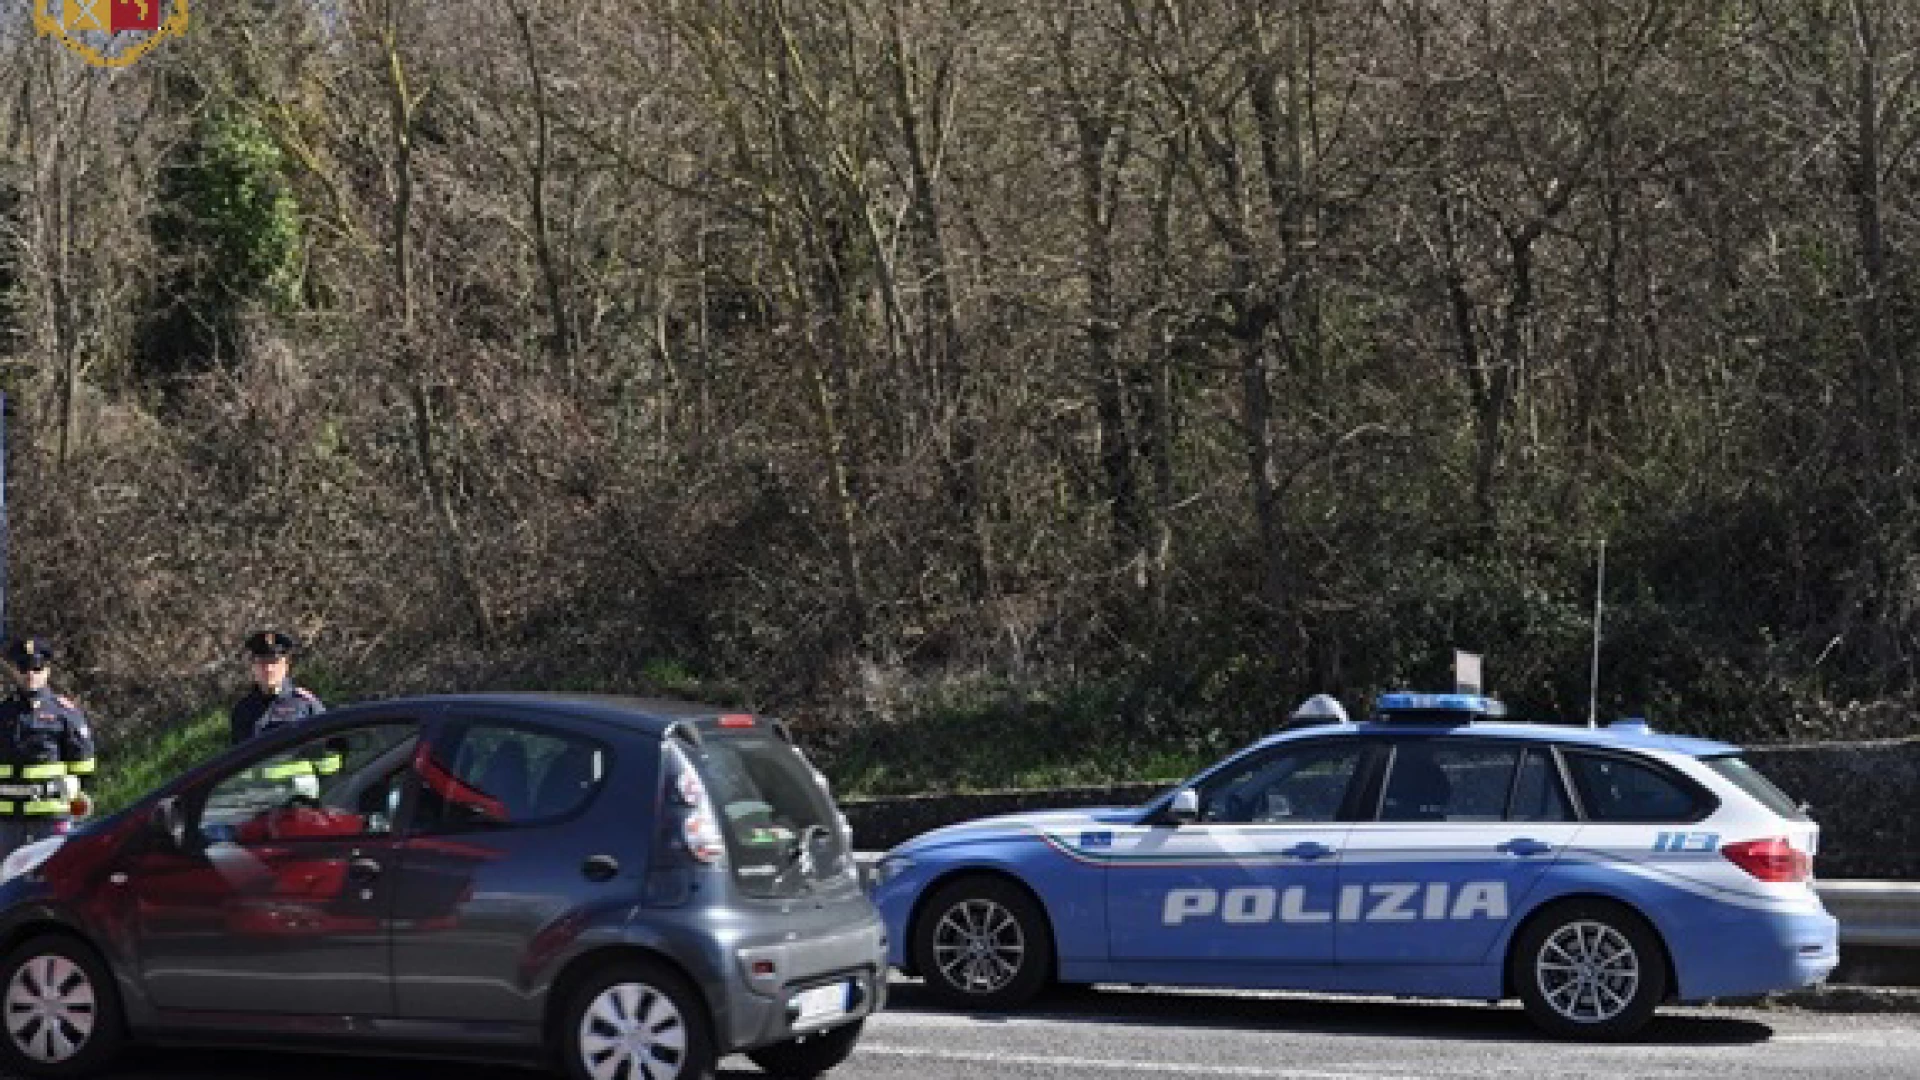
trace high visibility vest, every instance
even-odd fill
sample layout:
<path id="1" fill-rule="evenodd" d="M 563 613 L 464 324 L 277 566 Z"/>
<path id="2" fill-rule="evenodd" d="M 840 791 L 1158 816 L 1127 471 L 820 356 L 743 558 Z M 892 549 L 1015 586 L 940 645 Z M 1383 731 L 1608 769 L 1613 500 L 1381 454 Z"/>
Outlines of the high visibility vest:
<path id="1" fill-rule="evenodd" d="M 341 755 L 331 753 L 315 758 L 294 759 L 253 769 L 244 774 L 258 779 L 270 781 L 282 780 L 304 775 L 323 776 L 335 774 L 342 768 L 343 762 Z"/>
<path id="2" fill-rule="evenodd" d="M 87 759 L 79 762 L 52 762 L 18 766 L 0 763 L 0 816 L 36 816 L 67 815 L 73 813 L 73 803 L 82 790 L 78 777 L 94 773 L 95 759 Z"/>

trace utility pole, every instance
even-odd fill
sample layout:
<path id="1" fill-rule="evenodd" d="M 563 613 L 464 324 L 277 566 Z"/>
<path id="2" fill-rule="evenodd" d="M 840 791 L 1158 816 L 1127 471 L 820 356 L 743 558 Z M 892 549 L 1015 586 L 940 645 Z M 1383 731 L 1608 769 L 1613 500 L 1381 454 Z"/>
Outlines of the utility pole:
<path id="1" fill-rule="evenodd" d="M 11 406 L 4 392 L 0 390 L 0 641 L 7 637 L 10 591 L 8 568 L 10 561 L 10 524 L 8 514 L 6 494 L 7 482 L 7 440 L 6 419 Z"/>

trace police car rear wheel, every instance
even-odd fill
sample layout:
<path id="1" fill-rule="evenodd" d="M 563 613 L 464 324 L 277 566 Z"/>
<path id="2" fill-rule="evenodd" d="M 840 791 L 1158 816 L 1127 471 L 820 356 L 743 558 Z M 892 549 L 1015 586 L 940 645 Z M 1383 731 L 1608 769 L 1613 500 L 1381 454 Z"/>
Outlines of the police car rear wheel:
<path id="1" fill-rule="evenodd" d="M 974 1009 L 1008 1009 L 1027 1003 L 1045 984 L 1052 964 L 1052 940 L 1043 910 L 1023 889 L 1001 878 L 975 877 L 949 883 L 931 897 L 916 926 L 913 945 L 915 963 L 931 994 L 946 1004 Z"/>
<path id="2" fill-rule="evenodd" d="M 51 935 L 34 938 L 12 951 L 0 965 L 0 1008 L 4 1009 L 4 1038 L 0 1038 L 0 1069 L 11 1074 L 40 1078 L 74 1078 L 98 1074 L 116 1057 L 123 1040 L 119 1004 L 107 967 L 86 945 L 70 937 Z"/>
<path id="3" fill-rule="evenodd" d="M 1666 991 L 1665 957 L 1658 938 L 1643 919 L 1619 905 L 1594 900 L 1559 905 L 1531 923 L 1523 933 L 1514 954 L 1513 982 L 1532 1021 L 1554 1035 L 1592 1039 L 1628 1038 L 1647 1024 Z"/>

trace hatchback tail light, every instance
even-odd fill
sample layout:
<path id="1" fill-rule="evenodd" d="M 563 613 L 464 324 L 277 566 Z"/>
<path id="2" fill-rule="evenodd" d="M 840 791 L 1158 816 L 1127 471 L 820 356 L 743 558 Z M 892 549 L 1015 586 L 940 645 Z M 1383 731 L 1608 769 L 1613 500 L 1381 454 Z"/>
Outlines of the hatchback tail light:
<path id="1" fill-rule="evenodd" d="M 1722 854 L 1737 866 L 1760 881 L 1780 883 L 1804 882 L 1810 880 L 1812 875 L 1812 859 L 1807 852 L 1795 848 L 1786 837 L 1767 838 L 1722 845 Z"/>
<path id="2" fill-rule="evenodd" d="M 704 783 L 679 748 L 670 746 L 668 757 L 672 774 L 670 803 L 678 818 L 679 842 L 689 856 L 700 863 L 713 864 L 721 862 L 726 854 L 725 842 L 713 804 Z"/>

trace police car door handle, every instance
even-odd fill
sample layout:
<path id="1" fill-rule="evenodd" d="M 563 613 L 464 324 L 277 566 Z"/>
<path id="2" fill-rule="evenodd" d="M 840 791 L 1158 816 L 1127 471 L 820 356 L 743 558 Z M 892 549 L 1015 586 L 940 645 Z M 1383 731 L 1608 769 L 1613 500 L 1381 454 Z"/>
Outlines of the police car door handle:
<path id="1" fill-rule="evenodd" d="M 1528 856 L 1545 853 L 1551 850 L 1551 845 L 1546 843 L 1529 838 L 1515 838 L 1497 846 L 1498 851 L 1518 856 Z"/>
<path id="2" fill-rule="evenodd" d="M 1303 842 L 1290 848 L 1282 850 L 1280 854 L 1305 861 L 1310 861 L 1329 856 L 1335 853 L 1333 848 L 1314 842 Z"/>

